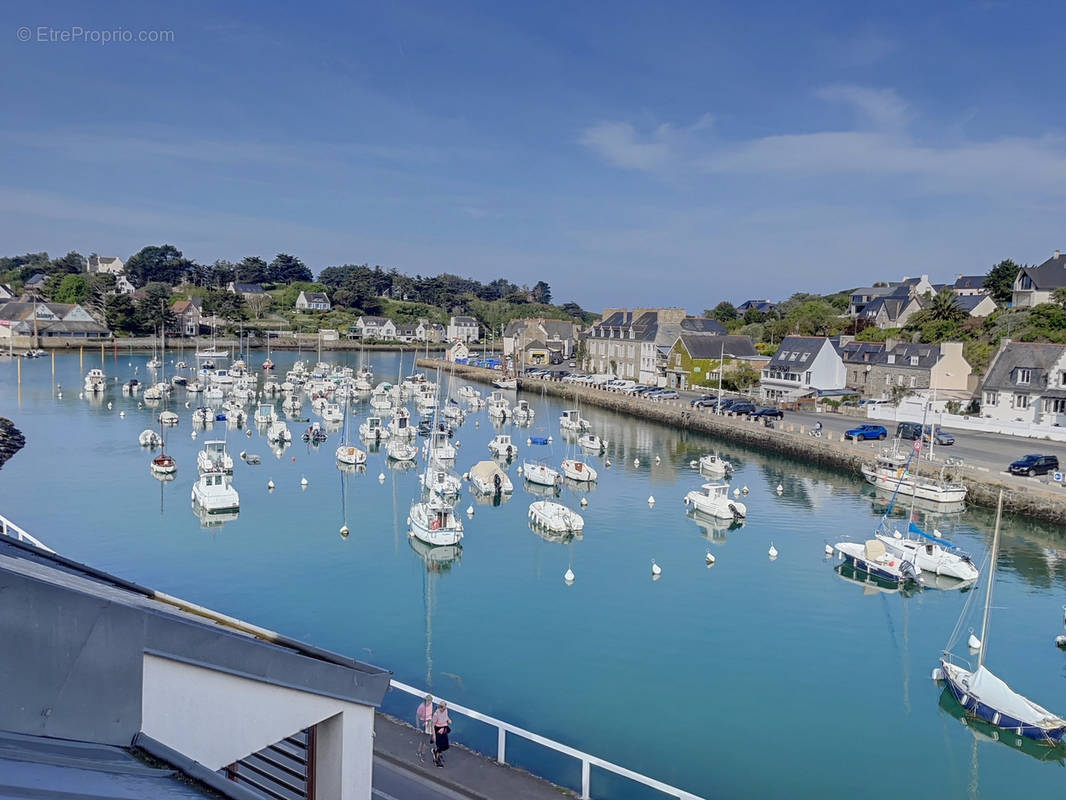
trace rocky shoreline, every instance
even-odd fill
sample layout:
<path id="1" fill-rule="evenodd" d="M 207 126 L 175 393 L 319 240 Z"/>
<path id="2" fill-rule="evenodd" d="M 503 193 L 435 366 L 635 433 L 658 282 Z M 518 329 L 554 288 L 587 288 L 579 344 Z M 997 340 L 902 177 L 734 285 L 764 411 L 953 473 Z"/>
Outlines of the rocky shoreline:
<path id="1" fill-rule="evenodd" d="M 594 406 L 685 429 L 698 431 L 754 448 L 781 454 L 861 475 L 861 464 L 870 459 L 869 445 L 845 440 L 833 440 L 831 435 L 817 439 L 808 436 L 803 426 L 785 424 L 769 429 L 746 418 L 715 414 L 709 409 L 692 409 L 683 401 L 653 401 L 584 386 L 530 378 L 519 378 L 519 387 L 528 391 L 545 392 L 559 397 L 576 398 L 583 405 Z M 967 500 L 969 504 L 994 508 L 1000 491 L 1004 491 L 1004 508 L 1011 513 L 1066 525 L 1066 492 L 1043 488 L 1039 485 L 1019 486 L 1001 481 L 992 476 L 961 468 L 954 477 L 968 487 Z M 501 374 L 492 370 L 422 358 L 417 361 L 419 367 L 434 369 L 439 366 L 461 377 L 489 384 Z"/>
<path id="2" fill-rule="evenodd" d="M 12 421 L 6 418 L 0 417 L 0 468 L 25 445 L 25 436 L 17 429 Z"/>

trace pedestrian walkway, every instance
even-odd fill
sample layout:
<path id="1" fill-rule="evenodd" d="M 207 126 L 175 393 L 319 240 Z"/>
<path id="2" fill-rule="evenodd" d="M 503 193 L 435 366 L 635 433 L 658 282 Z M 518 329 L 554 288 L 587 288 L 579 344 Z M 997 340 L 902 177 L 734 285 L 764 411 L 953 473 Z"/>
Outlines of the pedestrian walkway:
<path id="1" fill-rule="evenodd" d="M 471 752 L 453 741 L 452 746 L 445 755 L 446 767 L 436 768 L 428 752 L 424 763 L 418 759 L 418 734 L 415 728 L 386 715 L 378 713 L 375 719 L 375 733 L 374 748 L 375 756 L 398 768 L 408 771 L 475 800 L 505 798 L 516 800 L 557 800 L 561 797 L 576 797 L 576 794 L 513 767 L 499 764 L 494 760 Z"/>

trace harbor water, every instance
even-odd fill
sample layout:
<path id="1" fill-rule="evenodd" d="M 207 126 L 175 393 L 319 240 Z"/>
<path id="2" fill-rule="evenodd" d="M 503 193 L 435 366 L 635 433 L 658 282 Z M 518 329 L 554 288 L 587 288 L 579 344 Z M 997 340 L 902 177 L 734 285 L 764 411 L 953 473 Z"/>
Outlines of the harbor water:
<path id="1" fill-rule="evenodd" d="M 85 350 L 30 361 L 0 360 L 0 409 L 26 436 L 26 446 L 0 472 L 0 512 L 64 555 L 134 581 L 394 671 L 395 678 L 705 797 L 896 798 L 903 792 L 941 798 L 994 797 L 1018 791 L 1060 797 L 1066 782 L 1062 754 L 968 723 L 929 676 L 967 603 L 971 610 L 954 651 L 965 657 L 968 628 L 979 628 L 985 575 L 977 587 L 899 592 L 850 579 L 824 554 L 827 542 L 869 538 L 886 504 L 858 478 L 593 408 L 581 410 L 608 445 L 605 455 L 585 455 L 600 473 L 591 490 L 563 487 L 559 500 L 585 517 L 584 532 L 572 540 L 549 539 L 529 528 L 527 506 L 536 498 L 516 470 L 527 457 L 558 464 L 572 450 L 558 428 L 564 404 L 553 398 L 523 393 L 537 414 L 531 426 L 494 425 L 484 409 L 470 414 L 454 436 L 459 474 L 489 456 L 487 442 L 498 432 L 511 432 L 521 452 L 507 468 L 516 492 L 498 504 L 477 502 L 466 487 L 457 504 L 466 529 L 461 549 L 434 552 L 408 539 L 406 518 L 420 490 L 417 470 L 390 468 L 383 451 L 370 453 L 366 471 L 342 472 L 333 457 L 342 435 L 335 427 L 317 448 L 298 439 L 314 415 L 306 398 L 291 446 L 276 454 L 255 425 L 194 426 L 184 389 L 175 389 L 167 407 L 179 413 L 180 425 L 166 430 L 167 450 L 179 463 L 175 480 L 160 482 L 148 471 L 152 453 L 137 444 L 164 406 L 144 407 L 119 389 L 130 378 L 148 379 L 147 355 Z M 1066 600 L 1066 542 L 1057 528 L 1006 515 L 986 657 L 988 666 L 1022 693 L 1060 715 L 1066 713 L 1066 653 L 1054 647 Z M 747 487 L 748 517 L 740 526 L 691 517 L 681 499 L 704 481 L 689 462 L 715 449 L 736 465 L 731 487 Z M 224 438 L 233 457 L 241 510 L 235 519 L 200 519 L 189 503 L 198 451 L 206 439 Z M 957 516 L 918 516 L 984 563 L 991 540 L 992 513 L 973 508 Z M 575 784 L 577 766 L 509 738 L 508 753 L 549 777 Z M 368 356 L 378 382 L 412 371 L 411 353 Z M 455 738 L 495 752 L 495 732 L 456 719 Z M 595 796 L 656 796 L 593 772 Z M 109 388 L 102 396 L 79 397 L 86 371 L 103 368 Z M 412 717 L 417 700 L 392 692 L 386 710 Z M 352 404 L 352 436 L 370 411 L 365 401 Z M 280 381 L 298 354 L 273 354 Z M 333 362 L 356 367 L 361 355 L 332 356 Z M 535 436 L 551 436 L 551 445 L 526 445 Z M 260 464 L 247 464 L 241 453 L 261 456 Z M 906 507 L 894 526 L 906 530 Z M 167 352 L 167 374 L 179 355 Z M 663 571 L 653 580 L 652 559 Z"/>

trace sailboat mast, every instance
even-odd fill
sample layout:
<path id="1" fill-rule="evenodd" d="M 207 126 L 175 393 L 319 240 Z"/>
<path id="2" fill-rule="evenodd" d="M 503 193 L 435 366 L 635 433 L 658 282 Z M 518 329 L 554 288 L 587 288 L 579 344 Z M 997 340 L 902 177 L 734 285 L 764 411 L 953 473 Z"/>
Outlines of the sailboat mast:
<path id="1" fill-rule="evenodd" d="M 987 649 L 987 630 L 997 561 L 1002 510 L 1003 493 L 1001 489 L 997 504 L 997 512 L 993 538 L 992 549 L 989 561 L 987 586 L 980 638 L 981 647 L 978 652 L 978 670 L 983 665 Z"/>
<path id="2" fill-rule="evenodd" d="M 722 385 L 724 369 L 724 340 L 721 346 L 721 353 L 719 370 L 718 389 L 716 403 L 717 406 L 716 410 L 720 413 L 721 407 L 721 403 Z"/>

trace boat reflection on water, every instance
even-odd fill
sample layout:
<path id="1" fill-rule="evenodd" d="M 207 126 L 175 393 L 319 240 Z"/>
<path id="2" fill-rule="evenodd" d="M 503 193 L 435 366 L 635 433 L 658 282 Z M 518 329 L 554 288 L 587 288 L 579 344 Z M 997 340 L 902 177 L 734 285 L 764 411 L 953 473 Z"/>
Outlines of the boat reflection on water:
<path id="1" fill-rule="evenodd" d="M 177 472 L 163 473 L 158 472 L 150 467 L 149 472 L 154 478 L 162 483 L 173 481 L 177 478 Z"/>
<path id="2" fill-rule="evenodd" d="M 977 742 L 987 741 L 997 742 L 1027 755 L 1039 761 L 1054 762 L 1066 767 L 1066 748 L 1061 744 L 1057 746 L 1050 746 L 1039 741 L 1018 735 L 1006 730 L 995 727 L 973 716 L 958 702 L 946 685 L 939 698 L 939 709 L 959 721 L 971 731 Z"/>
<path id="3" fill-rule="evenodd" d="M 237 520 L 239 515 L 239 510 L 229 510 L 217 512 L 210 512 L 200 507 L 197 503 L 193 502 L 191 506 L 195 516 L 199 519 L 201 528 L 206 529 L 212 529 L 221 527 L 226 523 Z"/>
<path id="4" fill-rule="evenodd" d="M 417 463 L 413 460 L 405 460 L 399 461 L 391 459 L 385 459 L 389 469 L 398 472 L 406 472 L 417 469 Z M 371 445 L 367 447 L 371 452 L 375 452 L 380 446 Z"/>
<path id="5" fill-rule="evenodd" d="M 348 464 L 341 462 L 336 462 L 336 466 L 339 471 L 348 474 L 366 474 L 367 470 L 365 464 Z"/>
<path id="6" fill-rule="evenodd" d="M 460 544 L 440 546 L 432 546 L 412 536 L 407 536 L 409 545 L 423 560 L 428 571 L 434 573 L 441 573 L 449 571 L 455 563 L 461 560 L 462 548 Z"/>
<path id="7" fill-rule="evenodd" d="M 582 540 L 582 531 L 577 531 L 553 532 L 542 526 L 535 525 L 532 521 L 527 524 L 531 531 L 544 540 L 555 543 L 561 543 L 568 544 L 576 540 Z"/>
<path id="8" fill-rule="evenodd" d="M 487 506 L 498 507 L 509 500 L 514 494 L 510 492 L 484 493 L 472 490 L 470 493 L 475 503 L 482 506 Z"/>
<path id="9" fill-rule="evenodd" d="M 282 459 L 287 449 L 291 446 L 291 442 L 275 442 L 272 446 L 272 451 L 276 459 Z"/>
<path id="10" fill-rule="evenodd" d="M 833 569 L 842 578 L 850 582 L 862 585 L 864 589 L 864 594 L 887 593 L 899 593 L 908 598 L 922 589 L 929 589 L 943 591 L 969 591 L 976 581 L 965 581 L 929 572 L 922 572 L 920 585 L 909 582 L 900 586 L 858 570 L 844 563 L 840 563 Z"/>
<path id="11" fill-rule="evenodd" d="M 582 497 L 588 495 L 598 487 L 598 482 L 594 480 L 592 481 L 579 481 L 563 476 L 561 485 L 573 491 L 577 496 Z"/>
<path id="12" fill-rule="evenodd" d="M 720 543 L 728 542 L 728 533 L 738 531 L 744 527 L 744 520 L 728 520 L 715 517 L 690 508 L 686 512 L 686 516 L 695 523 L 700 530 L 701 535 L 709 541 Z"/>
<path id="13" fill-rule="evenodd" d="M 898 497 L 890 516 L 897 517 L 905 517 L 910 514 L 912 502 L 914 509 L 920 510 L 935 517 L 958 517 L 967 509 L 964 501 L 949 503 L 937 502 L 907 496 L 902 502 Z M 877 487 L 871 497 L 874 512 L 879 515 L 883 515 L 890 505 L 893 492 Z"/>
<path id="14" fill-rule="evenodd" d="M 533 483 L 527 480 L 523 480 L 524 488 L 530 494 L 540 498 L 550 499 L 558 497 L 560 493 L 559 485 L 549 486 Z"/>

